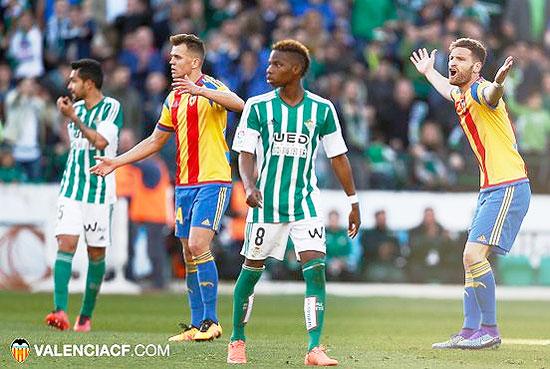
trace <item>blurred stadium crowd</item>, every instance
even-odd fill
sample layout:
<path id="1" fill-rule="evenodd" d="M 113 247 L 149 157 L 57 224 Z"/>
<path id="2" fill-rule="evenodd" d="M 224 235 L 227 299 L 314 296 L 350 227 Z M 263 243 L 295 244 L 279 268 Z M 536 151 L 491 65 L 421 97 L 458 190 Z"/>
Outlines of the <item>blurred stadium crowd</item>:
<path id="1" fill-rule="evenodd" d="M 105 74 L 104 93 L 122 102 L 125 128 L 121 133 L 120 151 L 126 150 L 153 131 L 170 84 L 168 62 L 169 34 L 194 33 L 206 40 L 207 52 L 204 72 L 218 78 L 244 99 L 271 89 L 264 80 L 270 44 L 284 38 L 295 38 L 309 47 L 313 61 L 305 80 L 306 87 L 331 100 L 339 112 L 358 189 L 478 190 L 478 170 L 451 104 L 443 100 L 414 69 L 408 57 L 418 47 L 437 48 L 436 68 L 446 76 L 448 45 L 459 36 L 482 40 L 489 52 L 483 75 L 491 81 L 507 54 L 515 57 L 515 63 L 506 85 L 505 99 L 517 133 L 519 148 L 527 162 L 534 193 L 550 192 L 550 123 L 550 0 L 149 0 L 1 0 L 0 11 L 0 182 L 59 182 L 69 147 L 64 123 L 54 104 L 58 96 L 67 94 L 65 86 L 72 60 L 89 57 L 101 60 Z M 460 256 L 452 256 L 452 264 L 430 251 L 430 240 L 440 248 L 453 242 L 461 243 L 458 236 L 451 239 L 426 209 L 425 223 L 400 235 L 387 235 L 382 226 L 362 233 L 359 248 L 353 248 L 338 231 L 329 240 L 329 257 L 333 278 L 381 280 L 444 280 Z M 165 147 L 159 156 L 143 162 L 118 175 L 120 195 L 131 199 L 130 218 L 134 225 L 152 225 L 153 240 L 163 229 L 170 206 L 159 206 L 155 214 L 139 207 L 152 202 L 137 199 L 129 188 L 142 188 L 141 195 L 166 197 L 174 171 L 174 142 Z M 238 258 L 244 200 L 231 209 L 227 236 L 220 239 L 219 255 L 226 253 L 229 260 Z M 337 188 L 328 164 L 321 153 L 318 166 L 320 187 Z M 228 132 L 229 143 L 239 117 L 230 113 Z M 150 250 L 151 260 L 162 260 L 164 251 Z M 416 239 L 426 249 L 425 254 L 410 246 Z M 426 264 L 437 266 L 434 276 L 427 275 Z M 377 268 L 365 267 L 378 260 Z M 382 223 L 383 211 L 377 215 Z M 277 266 L 271 272 L 278 276 Z M 165 283 L 160 276 L 157 285 Z"/>

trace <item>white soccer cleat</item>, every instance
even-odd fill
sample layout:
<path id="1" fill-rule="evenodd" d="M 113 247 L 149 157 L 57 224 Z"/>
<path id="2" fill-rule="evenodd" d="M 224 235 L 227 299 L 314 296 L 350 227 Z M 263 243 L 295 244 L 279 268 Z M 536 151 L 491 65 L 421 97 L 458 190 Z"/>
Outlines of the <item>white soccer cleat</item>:
<path id="1" fill-rule="evenodd" d="M 451 336 L 449 340 L 442 342 L 432 344 L 432 349 L 457 349 L 461 347 L 457 346 L 463 341 L 467 339 L 462 336 L 463 335 L 457 334 L 455 334 Z"/>
<path id="2" fill-rule="evenodd" d="M 487 333 L 483 333 L 485 334 L 473 336 L 470 339 L 466 339 L 458 343 L 458 348 L 463 349 L 477 350 L 478 349 L 496 349 L 500 346 L 501 342 L 501 338 L 498 336 L 493 336 Z"/>

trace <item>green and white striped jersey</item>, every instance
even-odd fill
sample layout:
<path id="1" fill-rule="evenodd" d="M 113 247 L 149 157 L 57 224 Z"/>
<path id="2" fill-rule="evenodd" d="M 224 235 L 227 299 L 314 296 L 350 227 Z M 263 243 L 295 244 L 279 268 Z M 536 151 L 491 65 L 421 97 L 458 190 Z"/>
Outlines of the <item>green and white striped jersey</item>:
<path id="1" fill-rule="evenodd" d="M 249 209 L 248 222 L 271 223 L 291 222 L 316 217 L 320 214 L 320 193 L 315 172 L 315 161 L 320 140 L 328 157 L 330 158 L 346 153 L 347 148 L 343 139 L 339 122 L 334 106 L 330 101 L 306 91 L 303 100 L 294 107 L 288 105 L 280 98 L 278 89 L 268 93 L 250 98 L 246 103 L 233 144 L 233 151 L 255 153 L 257 159 L 258 177 L 257 186 L 263 197 L 263 208 Z"/>
<path id="2" fill-rule="evenodd" d="M 90 168 L 96 164 L 95 156 L 107 156 L 112 157 L 116 156 L 118 144 L 118 135 L 123 123 L 123 114 L 121 104 L 115 99 L 105 96 L 100 102 L 90 109 L 86 108 L 83 100 L 77 102 L 73 105 L 77 115 L 84 124 L 100 133 L 110 144 L 103 150 L 98 150 L 87 140 L 73 122 L 68 123 L 68 132 L 70 139 L 70 149 L 67 162 L 60 185 L 60 195 L 78 201 L 97 204 L 112 204 L 116 199 L 114 174 L 110 174 L 104 178 L 90 173 Z"/>

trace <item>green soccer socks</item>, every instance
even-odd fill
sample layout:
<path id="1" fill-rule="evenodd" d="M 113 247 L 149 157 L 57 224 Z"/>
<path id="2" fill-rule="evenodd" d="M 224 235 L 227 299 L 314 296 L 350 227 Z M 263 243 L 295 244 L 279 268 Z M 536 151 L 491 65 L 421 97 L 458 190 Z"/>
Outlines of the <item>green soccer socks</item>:
<path id="1" fill-rule="evenodd" d="M 306 327 L 308 331 L 309 338 L 308 351 L 312 350 L 315 347 L 319 346 L 323 326 L 326 294 L 325 287 L 325 260 L 320 258 L 310 260 L 302 265 L 303 276 L 306 284 L 306 291 L 304 303 L 304 308 Z"/>
<path id="2" fill-rule="evenodd" d="M 255 268 L 243 265 L 234 289 L 233 306 L 233 332 L 230 340 L 233 341 L 241 340 L 245 341 L 244 328 L 250 316 L 253 303 L 253 296 L 254 288 L 261 276 L 264 268 Z"/>

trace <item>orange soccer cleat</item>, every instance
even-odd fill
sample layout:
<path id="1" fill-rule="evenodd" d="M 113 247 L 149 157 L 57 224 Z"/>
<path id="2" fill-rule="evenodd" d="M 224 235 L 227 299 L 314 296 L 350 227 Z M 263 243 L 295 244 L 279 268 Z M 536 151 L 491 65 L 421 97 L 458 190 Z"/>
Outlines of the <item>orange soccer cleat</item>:
<path id="1" fill-rule="evenodd" d="M 52 312 L 46 316 L 45 320 L 46 324 L 62 331 L 70 328 L 70 323 L 67 315 L 65 311 L 61 310 L 56 311 Z"/>
<path id="2" fill-rule="evenodd" d="M 91 321 L 90 317 L 84 316 L 78 316 L 74 325 L 73 330 L 76 332 L 87 332 L 91 331 Z"/>
<path id="3" fill-rule="evenodd" d="M 229 343 L 228 348 L 227 363 L 232 364 L 243 364 L 247 363 L 245 347 L 245 341 L 241 340 L 237 340 Z"/>
<path id="4" fill-rule="evenodd" d="M 307 353 L 305 357 L 304 364 L 307 366 L 334 366 L 338 365 L 338 361 L 327 356 L 325 348 L 321 346 L 317 346 Z"/>

